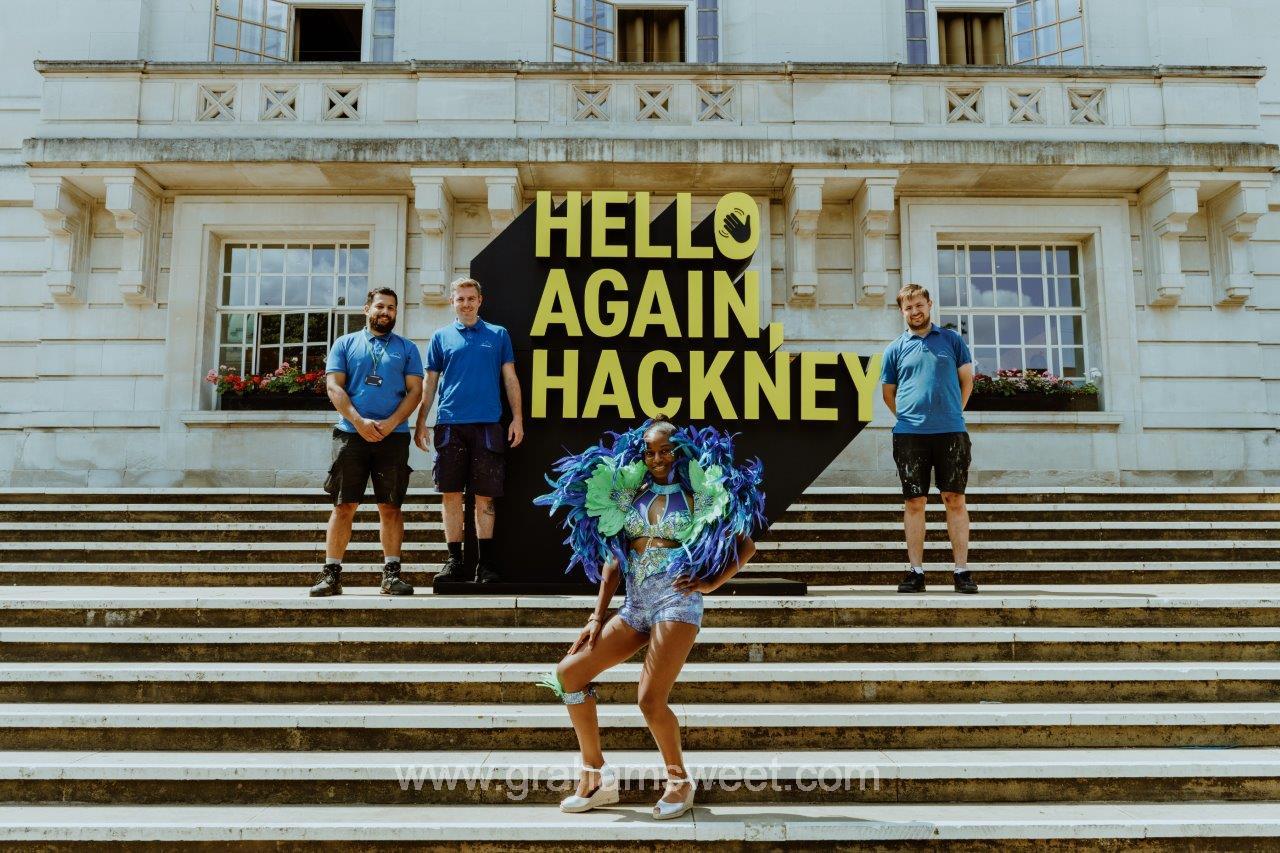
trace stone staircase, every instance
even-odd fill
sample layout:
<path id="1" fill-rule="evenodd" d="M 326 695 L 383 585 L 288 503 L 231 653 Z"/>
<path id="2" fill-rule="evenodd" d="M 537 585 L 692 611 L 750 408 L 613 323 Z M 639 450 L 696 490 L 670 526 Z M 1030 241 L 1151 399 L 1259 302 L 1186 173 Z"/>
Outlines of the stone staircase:
<path id="1" fill-rule="evenodd" d="M 621 806 L 587 815 L 561 815 L 554 807 L 574 773 L 574 740 L 563 708 L 534 683 L 573 641 L 591 603 L 585 596 L 430 596 L 430 570 L 443 559 L 438 497 L 418 491 L 407 506 L 406 573 L 422 594 L 390 599 L 373 588 L 379 554 L 373 508 L 360 511 L 349 559 L 345 596 L 310 600 L 304 590 L 317 569 L 328 509 L 316 491 L 74 490 L 57 495 L 0 490 L 0 850 L 116 849 L 301 850 L 502 849 L 745 848 L 853 846 L 897 850 L 945 843 L 948 850 L 1092 849 L 1280 850 L 1280 489 L 976 489 L 970 496 L 978 597 L 951 593 L 948 572 L 929 573 L 934 592 L 902 597 L 891 590 L 903 568 L 899 505 L 892 490 L 814 489 L 776 525 L 747 574 L 801 579 L 812 585 L 807 597 L 712 596 L 699 640 L 673 695 L 692 772 L 705 782 L 693 814 L 666 824 L 648 819 L 658 758 L 635 702 L 636 661 L 603 676 L 600 708 L 606 751 L 628 780 Z M 940 506 L 930 505 L 928 559 L 945 568 L 948 554 Z"/>

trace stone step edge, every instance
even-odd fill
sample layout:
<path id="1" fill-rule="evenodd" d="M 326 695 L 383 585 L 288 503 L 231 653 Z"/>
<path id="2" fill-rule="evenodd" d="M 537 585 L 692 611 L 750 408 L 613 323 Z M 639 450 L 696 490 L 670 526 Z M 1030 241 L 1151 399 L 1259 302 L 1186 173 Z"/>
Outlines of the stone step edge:
<path id="1" fill-rule="evenodd" d="M 702 627 L 698 642 L 756 645 L 967 643 L 1214 643 L 1226 645 L 1238 643 L 1280 643 L 1280 627 L 1119 627 L 995 626 L 989 627 L 843 626 L 763 627 Z M 293 643 L 358 643 L 503 644 L 556 643 L 573 644 L 580 627 L 442 626 L 412 627 L 230 627 L 226 628 L 148 627 L 58 627 L 0 628 L 0 643 L 26 643 L 133 644 L 137 645 L 170 644 L 247 645 Z"/>
<path id="2" fill-rule="evenodd" d="M 1089 727 L 1280 726 L 1280 702 L 1240 703 L 979 703 L 824 705 L 672 703 L 671 708 L 683 727 L 743 728 L 780 726 L 795 730 L 811 727 L 875 728 L 1020 727 L 1032 726 Z M 379 729 L 408 727 L 441 730 L 572 729 L 566 712 L 560 703 L 528 705 L 345 705 L 332 703 L 284 705 L 184 703 L 170 704 L 0 703 L 0 726 L 8 729 L 87 728 L 91 729 L 138 728 L 256 729 L 331 728 Z M 648 728 L 643 715 L 636 706 L 601 704 L 598 711 L 603 728 Z"/>
<path id="3" fill-rule="evenodd" d="M 917 682 L 993 681 L 1015 683 L 1052 682 L 1175 682 L 1210 680 L 1280 681 L 1280 662 L 1229 661 L 1217 662 L 1015 662 L 951 662 L 687 663 L 681 673 L 681 683 L 762 682 L 778 683 L 892 681 Z M 12 662 L 0 664 L 0 683 L 183 683 L 194 680 L 200 683 L 409 683 L 534 684 L 550 671 L 550 664 L 464 663 L 379 664 L 375 663 L 138 663 Z M 636 683 L 643 664 L 624 663 L 596 677 L 599 683 Z"/>
<path id="4" fill-rule="evenodd" d="M 783 815 L 775 805 L 720 805 L 696 808 L 678 820 L 649 820 L 649 807 L 614 807 L 586 814 L 564 815 L 555 805 L 255 806 L 0 806 L 0 840 L 43 842 L 222 842 L 232 849 L 235 842 L 313 841 L 477 842 L 509 843 L 512 837 L 553 847 L 565 843 L 632 843 L 655 841 L 827 843 L 841 841 L 914 841 L 1191 838 L 1272 838 L 1280 836 L 1280 802 L 1196 803 L 1194 810 L 1181 803 L 1072 804 L 1064 803 L 904 804 L 788 804 Z"/>
<path id="5" fill-rule="evenodd" d="M 1014 750 L 883 750 L 685 751 L 688 773 L 700 782 L 729 781 L 762 770 L 791 777 L 823 775 L 826 779 L 873 774 L 876 779 L 1013 779 L 1245 777 L 1280 777 L 1280 748 L 1233 748 L 1192 750 L 1176 748 L 1071 748 Z M 40 750 L 0 752 L 0 779 L 89 780 L 135 781 L 140 780 L 262 780 L 305 781 L 410 779 L 476 781 L 573 779 L 580 768 L 580 758 L 571 752 L 554 754 L 542 751 L 288 752 L 101 752 Z M 623 781 L 631 785 L 655 779 L 655 752 L 617 750 L 607 756 Z"/>
<path id="6" fill-rule="evenodd" d="M 303 563 L 122 563 L 75 563 L 74 572 L 157 573 L 170 574 L 183 571 L 241 574 L 294 572 L 313 575 L 320 568 L 318 561 Z M 1183 571 L 1189 572 L 1280 571 L 1280 561 L 1248 560 L 1244 561 L 1092 561 L 1085 567 L 1090 571 Z M 846 561 L 841 563 L 811 562 L 776 562 L 765 564 L 749 564 L 743 571 L 758 569 L 763 572 L 841 571 L 849 573 L 899 571 L 906 564 Z M 1039 561 L 1013 563 L 970 562 L 969 567 L 974 574 L 991 571 L 1010 572 L 1059 571 L 1068 573 L 1081 570 L 1081 564 L 1073 561 Z M 66 572 L 69 568 L 63 563 L 10 562 L 0 562 L 0 572 Z M 365 563 L 345 562 L 343 567 L 350 572 L 380 572 L 381 562 Z M 950 570 L 950 564 L 925 566 L 929 572 Z M 414 568 L 416 564 L 406 564 L 406 572 Z M 1077 584 L 1062 584 L 1063 589 Z M 825 584 L 810 589 L 828 588 Z"/>
<path id="7" fill-rule="evenodd" d="M 0 541 L 0 551 L 127 551 L 295 551 L 320 552 L 324 542 L 215 542 L 164 541 L 58 542 Z M 1217 548 L 1259 550 L 1280 548 L 1280 529 L 1275 539 L 1231 540 L 1054 540 L 984 540 L 971 542 L 969 551 L 996 550 L 1081 550 L 1101 548 L 1114 549 L 1172 550 Z M 901 550 L 905 547 L 900 540 L 873 541 L 763 541 L 756 543 L 758 551 Z M 402 545 L 406 552 L 445 554 L 443 542 L 409 542 Z M 380 552 L 381 546 L 375 542 L 352 542 L 347 552 Z M 950 549 L 945 539 L 926 542 L 926 549 Z"/>

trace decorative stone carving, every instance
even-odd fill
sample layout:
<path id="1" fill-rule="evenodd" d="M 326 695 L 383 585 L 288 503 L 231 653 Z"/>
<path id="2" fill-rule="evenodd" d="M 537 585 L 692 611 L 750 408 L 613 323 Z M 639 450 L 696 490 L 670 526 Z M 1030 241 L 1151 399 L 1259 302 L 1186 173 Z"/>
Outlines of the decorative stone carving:
<path id="1" fill-rule="evenodd" d="M 1068 102 L 1069 123 L 1075 125 L 1107 125 L 1105 107 L 1106 88 L 1098 87 L 1067 87 L 1066 91 Z"/>
<path id="2" fill-rule="evenodd" d="M 1268 212 L 1267 191 L 1271 181 L 1263 179 L 1240 181 L 1211 199 L 1207 207 L 1212 274 L 1215 303 L 1221 306 L 1238 306 L 1248 302 L 1254 286 L 1254 272 L 1249 250 L 1249 243 L 1255 233 L 1258 220 Z"/>
<path id="3" fill-rule="evenodd" d="M 1011 88 L 1006 91 L 1009 111 L 1008 123 L 1012 125 L 1017 124 L 1045 124 L 1045 119 L 1040 106 L 1045 92 L 1043 88 L 1033 88 L 1027 89 Z"/>
<path id="4" fill-rule="evenodd" d="M 236 84 L 199 84 L 197 90 L 198 103 L 196 117 L 196 122 L 215 121 L 235 121 L 237 117 L 237 98 L 238 88 Z"/>
<path id="5" fill-rule="evenodd" d="M 1185 278 L 1182 272 L 1180 238 L 1187 230 L 1188 221 L 1198 212 L 1199 179 L 1166 174 L 1144 188 L 1140 194 L 1144 224 L 1144 241 L 1146 245 L 1146 278 L 1149 304 L 1155 306 L 1169 306 L 1179 304 L 1185 288 Z"/>
<path id="6" fill-rule="evenodd" d="M 983 123 L 982 108 L 982 87 L 946 87 L 944 91 L 946 119 L 946 123 Z"/>
<path id="7" fill-rule="evenodd" d="M 414 206 L 422 236 L 422 255 L 418 277 L 423 304 L 446 304 L 449 298 L 448 287 L 452 273 L 452 237 L 453 199 L 449 191 L 445 176 L 430 169 L 413 168 L 410 173 L 414 187 Z"/>
<path id="8" fill-rule="evenodd" d="M 594 86 L 571 84 L 571 90 L 573 101 L 574 121 L 610 121 L 609 102 L 612 87 L 606 84 Z"/>
<path id="9" fill-rule="evenodd" d="M 361 120 L 362 92 L 363 88 L 360 84 L 340 85 L 325 84 L 323 88 L 323 100 L 322 121 L 347 122 Z"/>
<path id="10" fill-rule="evenodd" d="M 49 233 L 49 254 L 44 279 L 54 301 L 61 304 L 75 304 L 84 302 L 84 291 L 88 268 L 88 257 L 91 238 L 91 201 L 73 186 L 66 177 L 33 175 L 34 195 L 33 208 L 42 218 Z"/>
<path id="11" fill-rule="evenodd" d="M 487 175 L 485 179 L 487 194 L 487 204 L 490 216 L 491 235 L 495 236 L 505 229 L 523 209 L 523 194 L 518 175 L 515 169 L 503 170 L 508 173 Z"/>
<path id="12" fill-rule="evenodd" d="M 898 177 L 894 174 L 881 177 L 868 177 L 854 199 L 857 280 L 858 286 L 857 301 L 862 304 L 883 306 L 888 288 L 888 277 L 885 258 L 885 238 L 891 226 L 895 208 L 895 190 Z"/>
<path id="13" fill-rule="evenodd" d="M 113 216 L 117 227 L 123 235 L 117 282 L 123 300 L 126 304 L 151 305 L 155 303 L 155 285 L 160 234 L 160 216 L 161 202 L 158 188 L 139 171 L 133 169 L 133 175 L 105 176 L 106 194 L 106 208 Z"/>
<path id="14" fill-rule="evenodd" d="M 697 121 L 702 122 L 713 122 L 717 121 L 732 122 L 736 121 L 735 109 L 736 87 L 728 84 L 722 85 L 696 84 L 696 90 L 698 103 L 697 110 Z"/>
<path id="15" fill-rule="evenodd" d="M 286 121 L 298 121 L 298 103 L 299 86 L 295 84 L 291 86 L 276 86 L 268 84 L 262 84 L 262 107 L 260 113 L 260 120 L 265 122 Z"/>
<path id="16" fill-rule="evenodd" d="M 635 88 L 638 100 L 636 117 L 638 121 L 671 121 L 671 103 L 673 87 L 669 85 L 663 86 L 656 86 L 640 85 Z"/>
<path id="17" fill-rule="evenodd" d="M 822 205 L 822 192 L 825 176 L 808 174 L 801 168 L 792 171 L 785 190 L 789 235 L 787 256 L 789 275 L 788 302 L 792 304 L 816 304 L 818 285 L 817 262 L 817 234 Z"/>

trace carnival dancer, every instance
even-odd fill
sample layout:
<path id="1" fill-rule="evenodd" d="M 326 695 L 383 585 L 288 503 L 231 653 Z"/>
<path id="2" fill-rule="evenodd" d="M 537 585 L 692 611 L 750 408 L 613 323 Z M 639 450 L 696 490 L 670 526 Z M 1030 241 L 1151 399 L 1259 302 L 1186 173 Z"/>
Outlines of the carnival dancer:
<path id="1" fill-rule="evenodd" d="M 684 765 L 677 717 L 668 706 L 668 697 L 694 643 L 703 615 L 703 597 L 733 577 L 756 551 L 750 535 L 764 523 L 761 463 L 757 460 L 734 466 L 732 437 L 711 427 L 678 429 L 664 419 L 656 419 L 556 463 L 552 491 L 534 500 L 538 505 L 569 509 L 564 523 L 573 553 L 567 572 L 580 563 L 591 580 L 600 583 L 596 605 L 577 641 L 542 684 L 553 690 L 566 705 L 578 739 L 583 766 L 575 793 L 559 804 L 564 812 L 581 812 L 618 802 L 620 784 L 616 770 L 605 763 L 601 746 L 593 679 L 648 644 L 638 688 L 639 706 L 664 761 L 667 777 L 665 791 L 652 810 L 654 819 L 674 819 L 691 809 L 696 787 Z M 606 611 L 621 579 L 626 578 L 623 606 L 606 622 Z"/>

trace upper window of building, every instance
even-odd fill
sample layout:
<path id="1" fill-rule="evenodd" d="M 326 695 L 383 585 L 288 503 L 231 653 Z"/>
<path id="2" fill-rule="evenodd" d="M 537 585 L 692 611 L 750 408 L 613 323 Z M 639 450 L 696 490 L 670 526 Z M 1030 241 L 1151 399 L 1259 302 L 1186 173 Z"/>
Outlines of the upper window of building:
<path id="1" fill-rule="evenodd" d="M 375 61 L 391 61 L 394 57 L 395 0 L 370 0 L 350 6 L 312 5 L 284 0 L 215 0 L 211 56 L 217 62 L 359 61 L 365 56 L 366 28 L 368 32 L 368 57 Z"/>
<path id="2" fill-rule="evenodd" d="M 970 346 L 979 371 L 993 375 L 1000 369 L 1038 370 L 1082 381 L 1087 374 L 1085 339 L 1086 312 L 1083 298 L 1078 245 L 1026 243 L 1003 245 L 979 244 L 955 244 L 938 246 L 938 293 L 936 297 L 939 325 L 959 331 Z"/>
<path id="3" fill-rule="evenodd" d="M 1085 62 L 1082 0 L 973 0 L 970 4 L 959 0 L 905 0 L 907 61 L 916 64 L 931 62 L 964 65 L 1035 64 L 1046 65 L 1079 65 Z"/>
<path id="4" fill-rule="evenodd" d="M 689 60 L 691 27 L 696 34 L 693 44 L 698 62 L 716 62 L 719 58 L 719 0 L 689 0 L 673 5 L 669 3 L 660 8 L 628 0 L 552 0 L 552 59 L 556 61 L 577 62 L 678 62 Z"/>

